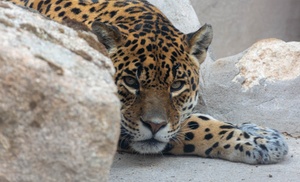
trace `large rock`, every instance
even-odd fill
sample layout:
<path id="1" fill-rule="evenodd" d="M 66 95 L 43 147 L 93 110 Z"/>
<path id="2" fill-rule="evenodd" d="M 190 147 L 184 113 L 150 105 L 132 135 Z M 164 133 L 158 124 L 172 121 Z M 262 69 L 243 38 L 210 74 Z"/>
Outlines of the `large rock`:
<path id="1" fill-rule="evenodd" d="M 190 0 L 147 0 L 161 10 L 168 18 L 173 24 L 175 27 L 184 33 L 190 33 L 199 29 L 200 28 L 200 24 L 196 13 L 192 5 L 191 4 Z"/>
<path id="2" fill-rule="evenodd" d="M 48 181 L 107 181 L 119 134 L 120 106 L 116 93 L 116 88 L 111 77 L 114 71 L 111 61 L 100 53 L 105 51 L 93 35 L 83 32 L 77 32 L 72 29 L 46 19 L 42 16 L 1 1 L 0 6 L 0 182 L 12 182 L 29 181 L 33 182 Z"/>
<path id="3" fill-rule="evenodd" d="M 300 126 L 299 122 L 300 114 L 300 59 L 300 42 L 286 42 L 276 39 L 265 39 L 256 43 L 246 51 L 238 55 L 213 61 L 208 59 L 202 66 L 201 72 L 202 76 L 201 85 L 202 98 L 198 109 L 202 112 L 207 113 L 219 119 L 235 123 L 250 122 L 275 128 L 289 133 L 293 135 L 300 135 Z"/>

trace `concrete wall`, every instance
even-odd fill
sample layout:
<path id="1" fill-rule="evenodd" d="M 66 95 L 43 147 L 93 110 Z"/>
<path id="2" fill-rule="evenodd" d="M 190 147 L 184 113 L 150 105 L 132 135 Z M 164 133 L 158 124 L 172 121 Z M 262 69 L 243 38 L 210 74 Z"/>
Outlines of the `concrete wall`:
<path id="1" fill-rule="evenodd" d="M 300 41 L 300 0 L 190 0 L 196 12 L 201 23 L 207 23 L 212 24 L 214 31 L 214 39 L 212 45 L 215 59 L 216 58 L 224 57 L 236 54 L 244 50 L 249 47 L 255 42 L 260 39 L 267 38 L 278 38 L 287 41 Z"/>

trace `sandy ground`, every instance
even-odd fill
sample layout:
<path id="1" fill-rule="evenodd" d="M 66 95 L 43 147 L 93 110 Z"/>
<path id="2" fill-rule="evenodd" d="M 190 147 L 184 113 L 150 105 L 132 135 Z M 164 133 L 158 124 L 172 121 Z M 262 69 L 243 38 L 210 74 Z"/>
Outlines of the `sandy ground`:
<path id="1" fill-rule="evenodd" d="M 300 181 L 300 139 L 296 139 L 287 137 L 287 141 L 289 145 L 289 153 L 286 157 L 285 160 L 277 164 L 269 165 L 250 165 L 239 163 L 235 163 L 217 159 L 208 159 L 189 156 L 153 156 L 129 154 L 117 154 L 115 157 L 110 176 L 110 182 L 146 182 L 150 181 L 173 182 L 199 182 L 203 181 L 208 182 L 225 182 L 229 181 L 240 182 L 238 181 L 247 182 L 284 182 L 295 182 Z"/>

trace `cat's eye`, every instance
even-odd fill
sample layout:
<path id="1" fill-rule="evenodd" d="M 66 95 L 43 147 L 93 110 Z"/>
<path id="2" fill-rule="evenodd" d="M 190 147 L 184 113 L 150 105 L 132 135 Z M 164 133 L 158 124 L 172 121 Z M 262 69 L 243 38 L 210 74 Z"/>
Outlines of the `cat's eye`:
<path id="1" fill-rule="evenodd" d="M 137 89 L 139 88 L 139 84 L 137 80 L 137 79 L 134 78 L 130 76 L 127 76 L 123 77 L 123 80 L 126 85 L 132 88 Z"/>
<path id="2" fill-rule="evenodd" d="M 175 92 L 181 90 L 185 84 L 185 82 L 183 81 L 177 81 L 173 82 L 173 83 L 170 88 L 171 93 L 172 92 Z"/>

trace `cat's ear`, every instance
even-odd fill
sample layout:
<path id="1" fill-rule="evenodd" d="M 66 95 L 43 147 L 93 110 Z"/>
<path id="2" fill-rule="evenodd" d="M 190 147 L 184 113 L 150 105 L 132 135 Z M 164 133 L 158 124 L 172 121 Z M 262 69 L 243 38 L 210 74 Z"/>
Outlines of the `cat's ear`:
<path id="1" fill-rule="evenodd" d="M 109 53 L 110 51 L 110 50 L 118 46 L 121 42 L 121 37 L 122 39 L 121 33 L 118 28 L 112 25 L 104 23 L 98 21 L 94 21 L 92 25 L 92 31 L 97 37 L 99 41 L 100 42 L 105 46 Z"/>
<path id="2" fill-rule="evenodd" d="M 187 41 L 189 45 L 189 51 L 190 55 L 194 56 L 198 61 L 199 66 L 206 58 L 206 53 L 208 48 L 212 41 L 213 35 L 213 33 L 212 26 L 208 24 L 204 24 L 200 29 L 195 32 L 187 34 Z"/>

